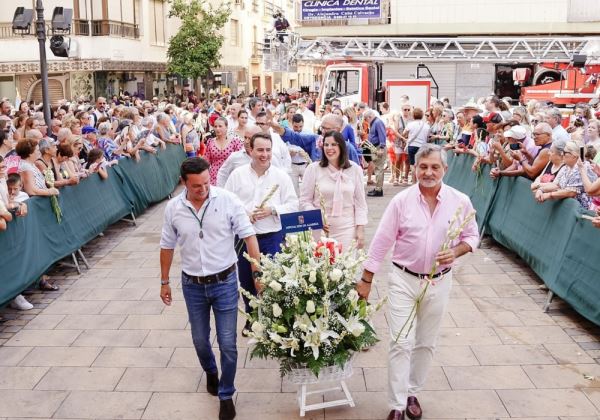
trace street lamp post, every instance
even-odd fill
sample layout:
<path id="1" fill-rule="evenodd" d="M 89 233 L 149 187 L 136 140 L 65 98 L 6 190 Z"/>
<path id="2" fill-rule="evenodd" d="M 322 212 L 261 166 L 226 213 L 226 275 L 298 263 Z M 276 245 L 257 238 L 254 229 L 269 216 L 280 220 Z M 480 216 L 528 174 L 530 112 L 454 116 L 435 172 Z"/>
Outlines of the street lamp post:
<path id="1" fill-rule="evenodd" d="M 40 66 L 42 89 L 43 110 L 45 122 L 48 127 L 50 127 L 51 118 L 50 107 L 50 102 L 48 86 L 48 69 L 46 55 L 46 48 L 45 44 L 46 40 L 46 27 L 44 17 L 44 10 L 42 0 L 36 0 L 36 9 L 37 13 L 36 28 L 36 33 L 39 44 L 40 60 Z"/>

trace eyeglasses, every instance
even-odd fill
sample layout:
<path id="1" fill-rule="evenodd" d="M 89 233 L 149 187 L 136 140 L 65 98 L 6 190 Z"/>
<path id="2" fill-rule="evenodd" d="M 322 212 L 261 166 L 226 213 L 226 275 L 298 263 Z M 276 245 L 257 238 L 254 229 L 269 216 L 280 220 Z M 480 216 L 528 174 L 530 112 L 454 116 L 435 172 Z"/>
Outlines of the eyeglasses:
<path id="1" fill-rule="evenodd" d="M 267 123 L 261 122 L 256 122 L 256 125 L 261 126 L 267 125 Z"/>
<path id="2" fill-rule="evenodd" d="M 404 112 L 408 112 L 412 110 L 409 108 L 407 109 L 403 109 Z"/>
<path id="3" fill-rule="evenodd" d="M 546 135 L 549 133 L 541 132 L 533 132 L 532 135 L 535 136 Z"/>

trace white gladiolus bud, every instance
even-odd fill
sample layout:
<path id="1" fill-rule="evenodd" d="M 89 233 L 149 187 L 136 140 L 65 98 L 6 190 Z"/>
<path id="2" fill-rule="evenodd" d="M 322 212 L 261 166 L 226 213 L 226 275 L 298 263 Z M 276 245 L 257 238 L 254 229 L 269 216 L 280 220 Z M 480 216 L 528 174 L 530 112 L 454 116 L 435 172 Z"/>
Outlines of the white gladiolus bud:
<path id="1" fill-rule="evenodd" d="M 306 312 L 310 314 L 314 313 L 315 311 L 315 304 L 312 300 L 308 300 L 306 304 Z"/>
<path id="2" fill-rule="evenodd" d="M 358 300 L 359 296 L 356 290 L 354 289 L 352 289 L 348 292 L 347 297 L 351 302 L 356 303 Z"/>
<path id="3" fill-rule="evenodd" d="M 309 282 L 314 283 L 315 283 L 317 279 L 317 274 L 314 270 L 309 273 Z"/>
<path id="4" fill-rule="evenodd" d="M 358 337 L 365 331 L 365 328 L 363 324 L 361 323 L 354 324 L 351 332 L 353 336 Z"/>
<path id="5" fill-rule="evenodd" d="M 337 282 L 343 277 L 343 273 L 341 269 L 336 268 L 331 271 L 329 276 L 332 281 Z"/>
<path id="6" fill-rule="evenodd" d="M 257 301 L 255 300 L 250 300 L 249 302 L 249 306 L 254 309 L 258 308 L 259 305 Z"/>
<path id="7" fill-rule="evenodd" d="M 269 287 L 275 291 L 276 292 L 278 292 L 282 290 L 282 285 L 276 281 L 274 280 L 269 283 Z"/>
<path id="8" fill-rule="evenodd" d="M 280 306 L 276 303 L 275 302 L 272 306 L 273 315 L 277 318 L 281 316 L 282 314 L 282 310 Z"/>

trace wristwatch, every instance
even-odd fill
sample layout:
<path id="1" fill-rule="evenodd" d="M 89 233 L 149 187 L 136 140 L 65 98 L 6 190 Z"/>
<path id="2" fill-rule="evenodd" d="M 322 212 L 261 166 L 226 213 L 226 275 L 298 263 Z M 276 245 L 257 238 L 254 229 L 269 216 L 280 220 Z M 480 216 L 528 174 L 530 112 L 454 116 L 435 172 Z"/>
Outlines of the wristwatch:
<path id="1" fill-rule="evenodd" d="M 161 286 L 167 285 L 171 284 L 170 283 L 169 279 L 163 280 L 162 278 L 160 282 L 161 284 Z"/>
<path id="2" fill-rule="evenodd" d="M 252 277 L 255 281 L 256 280 L 262 277 L 263 275 L 264 274 L 260 271 L 253 271 L 252 273 Z"/>

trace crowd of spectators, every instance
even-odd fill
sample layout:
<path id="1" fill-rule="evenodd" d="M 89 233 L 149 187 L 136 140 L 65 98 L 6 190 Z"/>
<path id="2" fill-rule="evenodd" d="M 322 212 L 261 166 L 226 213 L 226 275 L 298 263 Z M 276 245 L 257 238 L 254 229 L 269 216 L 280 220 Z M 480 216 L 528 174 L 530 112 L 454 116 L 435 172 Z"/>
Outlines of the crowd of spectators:
<path id="1" fill-rule="evenodd" d="M 396 186 L 414 183 L 414 157 L 421 146 L 429 142 L 442 145 L 458 154 L 475 155 L 474 171 L 479 171 L 484 163 L 493 165 L 489 174 L 492 178 L 523 176 L 532 180 L 533 199 L 539 202 L 574 198 L 586 209 L 600 209 L 600 180 L 600 108 L 597 104 L 577 104 L 570 115 L 550 103 L 533 102 L 513 107 L 508 100 L 490 96 L 454 108 L 448 99 L 433 100 L 430 109 L 414 108 L 406 95 L 400 98 L 400 109 L 394 110 L 384 102 L 377 111 L 360 102 L 343 108 L 340 99 L 328 100 L 318 106 L 315 95 L 293 92 L 274 95 L 233 96 L 229 94 L 198 97 L 194 94 L 149 100 L 125 96 L 99 97 L 93 102 L 83 100 L 63 101 L 52 107 L 52 118 L 48 126 L 39 105 L 24 102 L 13 104 L 5 98 L 0 103 L 0 230 L 10 229 L 10 221 L 17 217 L 26 217 L 28 196 L 57 196 L 62 188 L 78 184 L 83 178 L 97 174 L 104 180 L 110 175 L 107 168 L 124 159 L 139 161 L 144 153 L 154 154 L 168 143 L 181 145 L 187 156 L 203 156 L 210 164 L 210 183 L 224 187 L 230 174 L 237 168 L 250 162 L 252 154 L 251 139 L 258 134 L 269 136 L 272 144 L 272 165 L 284 170 L 291 178 L 296 192 L 299 196 L 305 171 L 312 162 L 328 162 L 323 155 L 323 138 L 332 139 L 331 147 L 338 147 L 348 159 L 342 168 L 355 174 L 358 167 L 366 176 L 366 184 L 375 186 L 367 195 L 377 197 L 383 195 L 384 173 L 389 172 L 389 183 Z M 27 309 L 32 306 L 20 295 L 12 304 L 19 309 Z M 39 284 L 42 289 L 56 290 L 44 277 Z M 595 218 L 593 224 L 600 228 L 600 218 Z"/>

